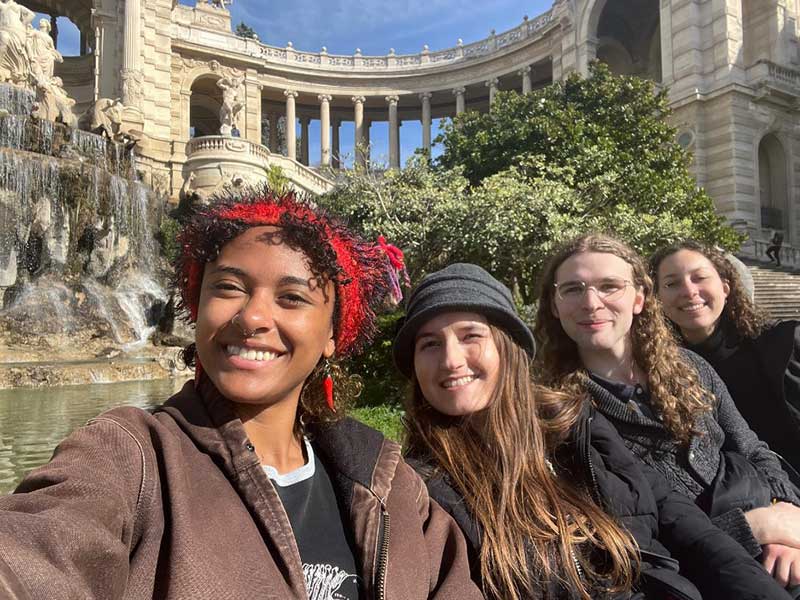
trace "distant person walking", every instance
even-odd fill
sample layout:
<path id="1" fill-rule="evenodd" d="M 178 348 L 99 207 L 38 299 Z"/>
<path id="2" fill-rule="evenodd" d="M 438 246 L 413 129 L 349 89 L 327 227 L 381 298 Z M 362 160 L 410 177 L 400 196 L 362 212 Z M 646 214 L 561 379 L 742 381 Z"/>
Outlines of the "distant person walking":
<path id="1" fill-rule="evenodd" d="M 777 266 L 781 266 L 780 256 L 780 252 L 783 242 L 783 233 L 778 230 L 774 231 L 768 247 L 766 251 L 767 256 L 769 257 L 771 262 L 775 262 Z"/>

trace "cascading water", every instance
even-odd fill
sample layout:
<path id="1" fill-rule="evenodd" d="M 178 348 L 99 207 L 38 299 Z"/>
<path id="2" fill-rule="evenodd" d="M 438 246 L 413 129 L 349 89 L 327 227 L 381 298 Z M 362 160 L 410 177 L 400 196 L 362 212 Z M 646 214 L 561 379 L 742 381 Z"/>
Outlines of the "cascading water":
<path id="1" fill-rule="evenodd" d="M 148 339 L 167 298 L 157 267 L 154 233 L 159 229 L 160 201 L 152 190 L 134 178 L 132 150 L 98 135 L 29 117 L 34 95 L 9 85 L 0 85 L 0 347 L 4 340 L 10 344 L 54 344 L 54 334 L 71 334 L 65 341 L 74 344 L 114 344 L 126 351 Z"/>

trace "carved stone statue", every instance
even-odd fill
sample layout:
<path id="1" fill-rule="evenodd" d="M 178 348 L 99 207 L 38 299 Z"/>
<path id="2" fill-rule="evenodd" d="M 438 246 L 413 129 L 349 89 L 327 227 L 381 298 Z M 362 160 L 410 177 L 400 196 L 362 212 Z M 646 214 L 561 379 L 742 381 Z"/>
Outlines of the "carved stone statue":
<path id="1" fill-rule="evenodd" d="M 210 4 L 215 8 L 221 9 L 225 9 L 227 6 L 233 3 L 233 0 L 210 0 Z"/>
<path id="2" fill-rule="evenodd" d="M 39 82 L 36 86 L 36 101 L 32 115 L 37 118 L 52 121 L 59 121 L 71 127 L 77 126 L 77 121 L 72 109 L 75 104 L 75 100 L 70 99 L 63 87 L 63 83 L 60 77 L 54 77 L 48 82 Z"/>
<path id="3" fill-rule="evenodd" d="M 48 83 L 54 76 L 54 62 L 63 62 L 63 56 L 56 49 L 50 34 L 51 27 L 50 22 L 46 19 L 40 19 L 38 30 L 34 29 L 30 29 L 28 33 L 27 46 L 27 50 L 30 61 L 30 66 L 31 74 L 35 82 L 43 81 Z"/>
<path id="4" fill-rule="evenodd" d="M 219 115 L 221 124 L 220 130 L 220 134 L 230 136 L 234 128 L 238 129 L 238 119 L 243 108 L 244 104 L 241 99 L 243 92 L 242 85 L 243 81 L 243 77 L 232 76 L 224 77 L 217 81 L 217 85 L 223 92 L 222 104 Z"/>
<path id="5" fill-rule="evenodd" d="M 9 82 L 19 85 L 26 85 L 29 81 L 31 60 L 28 55 L 27 44 L 29 34 L 32 30 L 31 24 L 35 16 L 33 12 L 27 8 L 18 4 L 13 0 L 5 0 L 0 3 L 0 82 Z"/>
<path id="6" fill-rule="evenodd" d="M 91 105 L 81 116 L 78 122 L 78 127 L 83 130 L 102 135 L 110 139 L 114 139 L 119 135 L 122 124 L 122 115 L 124 107 L 120 99 L 100 98 Z"/>

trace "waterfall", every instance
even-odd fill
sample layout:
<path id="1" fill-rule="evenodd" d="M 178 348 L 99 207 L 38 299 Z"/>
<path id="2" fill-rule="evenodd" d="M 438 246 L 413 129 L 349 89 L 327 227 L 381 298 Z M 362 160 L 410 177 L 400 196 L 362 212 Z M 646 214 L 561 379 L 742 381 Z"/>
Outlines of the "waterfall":
<path id="1" fill-rule="evenodd" d="M 101 136 L 29 117 L 34 97 L 23 90 L 0 84 L 0 326 L 0 332 L 21 330 L 30 337 L 46 333 L 53 327 L 65 332 L 88 332 L 85 338 L 116 344 L 126 351 L 144 343 L 151 334 L 168 295 L 159 281 L 157 249 L 154 234 L 158 230 L 159 200 L 151 189 L 135 179 L 133 151 Z"/>

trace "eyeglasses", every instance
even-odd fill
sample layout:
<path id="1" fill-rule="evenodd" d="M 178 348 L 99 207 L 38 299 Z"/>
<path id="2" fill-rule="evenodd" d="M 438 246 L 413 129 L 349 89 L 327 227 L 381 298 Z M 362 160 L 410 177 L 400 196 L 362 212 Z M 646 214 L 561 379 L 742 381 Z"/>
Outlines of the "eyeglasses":
<path id="1" fill-rule="evenodd" d="M 563 301 L 568 302 L 579 302 L 591 288 L 597 295 L 601 300 L 608 301 L 612 301 L 621 297 L 629 285 L 634 285 L 631 281 L 618 278 L 606 278 L 589 286 L 585 281 L 570 281 L 554 284 L 558 298 Z"/>

